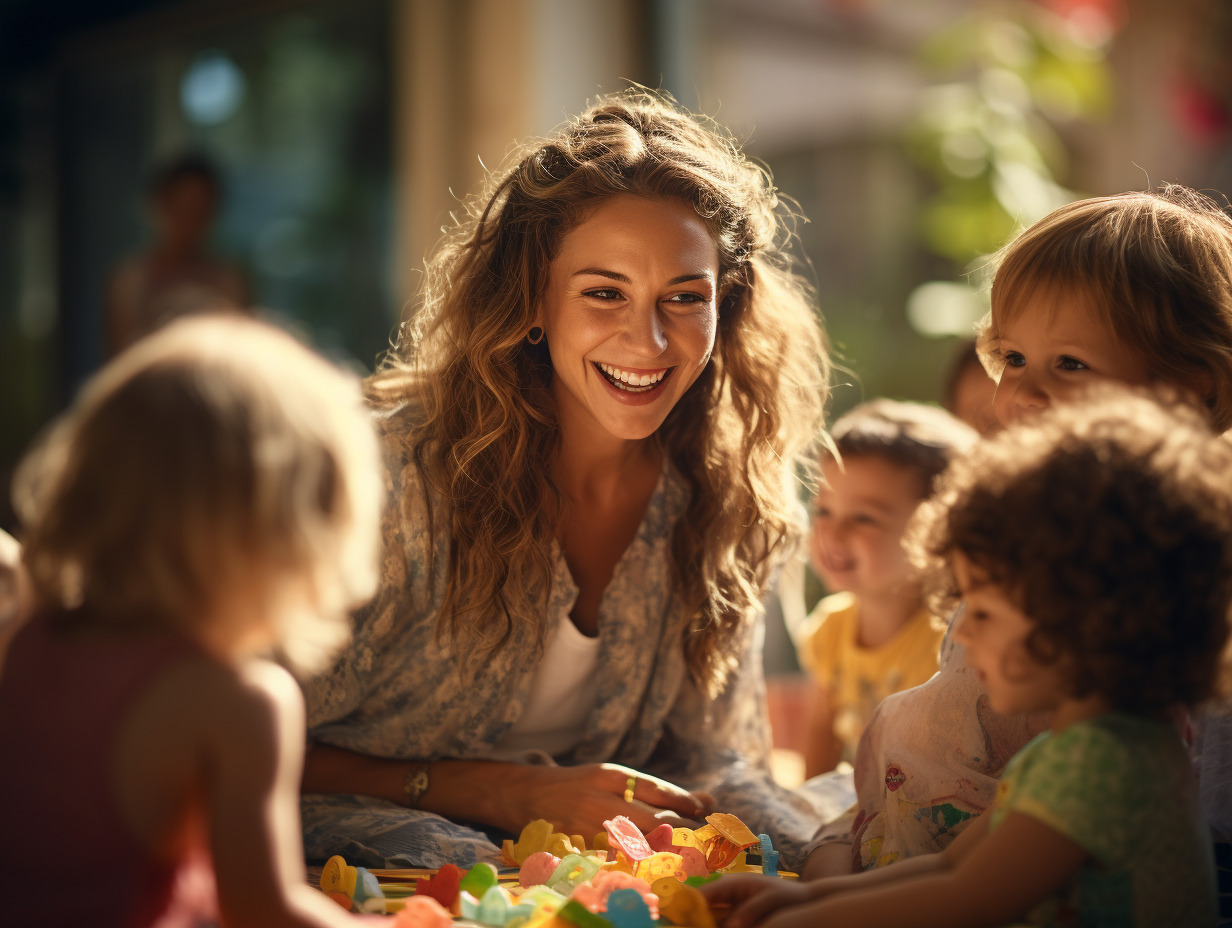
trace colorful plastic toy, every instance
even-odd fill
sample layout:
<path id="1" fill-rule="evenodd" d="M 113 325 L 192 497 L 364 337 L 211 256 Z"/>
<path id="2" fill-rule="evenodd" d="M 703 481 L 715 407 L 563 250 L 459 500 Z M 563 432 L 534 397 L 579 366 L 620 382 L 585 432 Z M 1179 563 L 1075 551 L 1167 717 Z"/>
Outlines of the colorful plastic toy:
<path id="1" fill-rule="evenodd" d="M 342 856 L 334 855 L 327 862 L 320 878 L 320 886 L 323 891 L 341 905 L 340 895 L 350 898 L 350 911 L 384 914 L 386 910 L 385 897 L 375 876 L 365 868 L 348 866 Z"/>

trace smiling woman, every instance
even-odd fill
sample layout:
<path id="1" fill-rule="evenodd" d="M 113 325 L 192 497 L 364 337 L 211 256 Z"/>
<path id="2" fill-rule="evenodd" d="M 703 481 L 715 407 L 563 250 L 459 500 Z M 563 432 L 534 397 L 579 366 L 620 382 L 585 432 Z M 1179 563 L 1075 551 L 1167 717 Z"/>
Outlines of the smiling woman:
<path id="1" fill-rule="evenodd" d="M 527 144 L 432 256 L 417 313 L 367 388 L 384 437 L 389 488 L 382 587 L 356 619 L 355 645 L 329 673 L 305 682 L 311 727 L 303 809 L 309 859 L 343 853 L 352 864 L 425 866 L 496 858 L 498 840 L 539 817 L 587 840 L 620 813 L 646 831 L 660 822 L 685 823 L 721 806 L 772 837 L 790 867 L 813 828 L 808 808 L 770 782 L 760 650 L 760 601 L 775 572 L 803 536 L 796 481 L 813 464 L 827 390 L 826 345 L 806 288 L 787 258 L 788 215 L 765 172 L 745 159 L 725 131 L 651 93 L 633 91 L 604 98 L 547 139 Z"/>

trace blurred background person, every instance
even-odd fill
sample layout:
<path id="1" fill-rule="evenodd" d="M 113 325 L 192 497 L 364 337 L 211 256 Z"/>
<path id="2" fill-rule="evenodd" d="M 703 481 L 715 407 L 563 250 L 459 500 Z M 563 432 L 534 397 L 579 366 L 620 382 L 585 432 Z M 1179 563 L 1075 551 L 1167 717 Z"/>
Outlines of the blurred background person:
<path id="1" fill-rule="evenodd" d="M 805 776 L 810 778 L 834 769 L 841 759 L 850 761 L 869 716 L 885 696 L 921 684 L 936 672 L 943 624 L 933 622 L 923 602 L 922 590 L 901 544 L 905 526 L 953 455 L 966 449 L 978 439 L 975 431 L 940 408 L 879 398 L 855 408 L 831 427 L 836 454 L 822 462 L 824 482 L 815 499 L 809 560 L 830 592 L 811 612 L 802 634 L 801 660 L 816 681 L 810 706 L 805 753 Z"/>
<path id="2" fill-rule="evenodd" d="M 989 376 L 979 359 L 974 338 L 960 343 L 946 377 L 942 401 L 945 409 L 983 436 L 997 422 L 991 406 L 997 383 Z"/>
<path id="3" fill-rule="evenodd" d="M 113 356 L 133 341 L 178 317 L 201 312 L 226 310 L 245 311 L 249 301 L 246 283 L 238 267 L 210 253 L 210 236 L 223 196 L 221 177 L 215 165 L 202 154 L 185 154 L 157 168 L 151 180 L 147 200 L 154 236 L 147 249 L 120 264 L 110 282 L 106 304 L 108 353 Z"/>

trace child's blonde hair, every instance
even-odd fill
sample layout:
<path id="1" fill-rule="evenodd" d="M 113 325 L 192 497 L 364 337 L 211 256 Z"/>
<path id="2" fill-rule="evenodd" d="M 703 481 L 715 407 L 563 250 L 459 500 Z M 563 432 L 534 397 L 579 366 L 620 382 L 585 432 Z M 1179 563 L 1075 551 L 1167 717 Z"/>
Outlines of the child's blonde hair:
<path id="1" fill-rule="evenodd" d="M 993 284 L 991 311 L 980 324 L 979 345 L 981 359 L 995 380 L 1003 363 L 996 352 L 1000 331 L 1040 287 L 1069 288 L 1088 299 L 1107 327 L 1147 364 L 1152 376 L 1163 383 L 1200 392 L 1218 430 L 1232 427 L 1232 219 L 1212 199 L 1182 186 L 1168 184 L 1153 192 L 1138 192 L 1081 200 L 1059 208 L 1030 227 L 1002 250 Z"/>
<path id="2" fill-rule="evenodd" d="M 381 495 L 376 438 L 356 378 L 332 366 L 283 331 L 229 314 L 179 320 L 134 345 L 92 378 L 74 405 L 18 467 L 13 496 L 24 525 L 23 556 L 39 602 L 65 619 L 113 626 L 158 623 L 189 629 L 202 621 L 223 597 L 250 589 L 256 597 L 276 594 L 279 581 L 305 581 L 312 608 L 294 616 L 294 627 L 275 628 L 274 637 L 290 662 L 305 671 L 319 666 L 349 634 L 345 610 L 369 597 L 375 589 Z"/>

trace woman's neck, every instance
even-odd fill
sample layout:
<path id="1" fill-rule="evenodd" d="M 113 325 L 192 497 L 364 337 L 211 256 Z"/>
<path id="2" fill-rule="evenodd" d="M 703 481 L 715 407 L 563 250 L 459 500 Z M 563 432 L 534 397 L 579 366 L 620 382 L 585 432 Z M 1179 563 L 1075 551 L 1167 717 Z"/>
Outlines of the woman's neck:
<path id="1" fill-rule="evenodd" d="M 631 484 L 641 484 L 651 471 L 657 476 L 662 460 L 661 452 L 652 438 L 635 441 L 610 438 L 606 441 L 570 440 L 567 432 L 562 428 L 562 440 L 553 471 L 554 481 L 567 500 L 575 504 L 599 504 L 626 496 Z"/>

